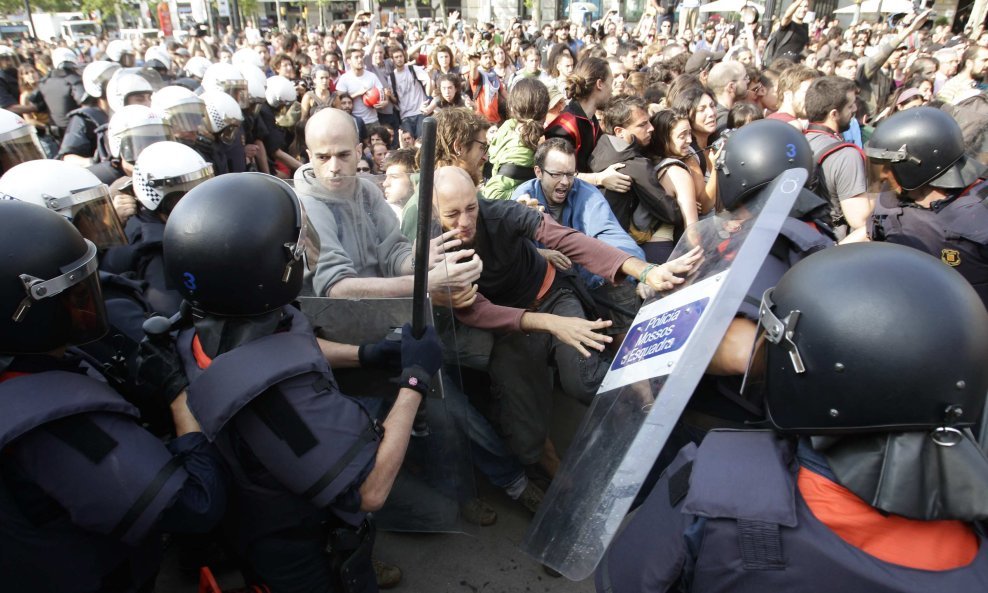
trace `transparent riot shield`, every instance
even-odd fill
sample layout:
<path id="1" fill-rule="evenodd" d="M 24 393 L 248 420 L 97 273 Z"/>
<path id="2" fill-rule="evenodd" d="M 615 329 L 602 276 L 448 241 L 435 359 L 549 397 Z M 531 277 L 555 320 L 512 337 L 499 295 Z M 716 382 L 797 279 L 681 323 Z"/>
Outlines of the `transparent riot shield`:
<path id="1" fill-rule="evenodd" d="M 400 357 L 401 327 L 414 319 L 416 307 L 422 307 L 426 323 L 435 326 L 444 339 L 444 368 L 432 381 L 429 396 L 423 400 L 401 471 L 383 509 L 375 513 L 378 529 L 423 532 L 469 532 L 472 526 L 465 520 L 460 510 L 476 498 L 470 452 L 469 403 L 462 391 L 455 347 L 445 347 L 456 342 L 447 323 L 452 317 L 451 308 L 434 303 L 452 301 L 441 289 L 447 261 L 436 231 L 423 237 L 433 247 L 425 265 L 433 289 L 427 298 L 413 298 L 414 242 L 401 234 L 401 205 L 417 197 L 411 176 L 367 176 L 318 178 L 307 165 L 297 172 L 293 185 L 304 205 L 310 223 L 319 236 L 320 250 L 315 269 L 306 276 L 300 306 L 320 337 L 333 342 L 353 345 L 391 343 L 392 353 L 358 368 L 332 368 L 343 393 L 358 398 L 382 424 L 386 418 L 399 386 L 392 380 L 401 374 Z"/>
<path id="2" fill-rule="evenodd" d="M 698 244 L 703 250 L 703 258 L 684 283 L 660 298 L 652 299 L 641 308 L 563 459 L 563 463 L 528 531 L 522 546 L 525 552 L 574 581 L 591 575 L 623 520 L 705 370 L 790 211 L 808 175 L 804 169 L 787 170 L 738 211 L 720 213 L 689 227 L 670 258 L 681 256 Z"/>

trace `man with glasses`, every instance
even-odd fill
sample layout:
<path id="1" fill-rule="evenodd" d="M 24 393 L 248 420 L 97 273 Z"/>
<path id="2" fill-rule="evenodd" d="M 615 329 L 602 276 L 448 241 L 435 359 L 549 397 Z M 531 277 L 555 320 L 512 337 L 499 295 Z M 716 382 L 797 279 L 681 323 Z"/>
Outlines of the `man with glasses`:
<path id="1" fill-rule="evenodd" d="M 575 178 L 576 165 L 574 148 L 565 139 L 553 138 L 541 144 L 535 152 L 534 161 L 535 179 L 526 182 L 516 189 L 513 198 L 543 210 L 561 225 L 572 228 L 637 258 L 645 259 L 645 253 L 621 226 L 607 200 L 596 186 Z M 543 254 L 549 262 L 563 270 L 572 269 L 577 272 L 604 315 L 613 321 L 612 332 L 623 333 L 630 324 L 640 304 L 633 284 L 626 282 L 611 284 L 579 265 L 575 265 L 564 255 L 554 250 L 544 250 Z M 627 97 L 641 101 L 638 97 Z"/>

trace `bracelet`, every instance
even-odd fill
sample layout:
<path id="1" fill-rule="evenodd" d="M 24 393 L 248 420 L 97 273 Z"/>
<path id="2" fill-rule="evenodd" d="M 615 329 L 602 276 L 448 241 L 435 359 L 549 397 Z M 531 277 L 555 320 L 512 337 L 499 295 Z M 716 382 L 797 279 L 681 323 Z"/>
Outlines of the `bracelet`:
<path id="1" fill-rule="evenodd" d="M 644 269 L 639 276 L 639 282 L 643 284 L 647 284 L 646 280 L 648 275 L 650 271 L 656 267 L 656 264 L 648 264 Z"/>

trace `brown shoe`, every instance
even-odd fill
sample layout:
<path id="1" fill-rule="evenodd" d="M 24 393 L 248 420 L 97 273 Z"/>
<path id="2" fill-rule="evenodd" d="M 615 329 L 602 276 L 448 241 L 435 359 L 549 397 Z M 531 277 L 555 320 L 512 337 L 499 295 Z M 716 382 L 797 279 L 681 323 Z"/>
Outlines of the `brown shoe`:
<path id="1" fill-rule="evenodd" d="M 497 519 L 496 510 L 483 500 L 475 497 L 474 499 L 461 506 L 461 514 L 464 520 L 472 524 L 482 526 L 489 526 L 495 523 Z"/>
<path id="2" fill-rule="evenodd" d="M 395 565 L 388 564 L 375 558 L 372 562 L 378 586 L 381 589 L 391 589 L 398 585 L 402 577 L 401 569 Z"/>

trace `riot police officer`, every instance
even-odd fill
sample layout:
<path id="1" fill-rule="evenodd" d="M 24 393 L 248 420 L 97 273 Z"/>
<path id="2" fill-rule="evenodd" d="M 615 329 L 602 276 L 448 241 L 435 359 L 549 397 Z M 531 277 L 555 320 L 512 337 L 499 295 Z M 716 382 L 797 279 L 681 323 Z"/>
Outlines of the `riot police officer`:
<path id="1" fill-rule="evenodd" d="M 57 47 L 51 53 L 53 69 L 46 77 L 39 82 L 37 90 L 29 97 L 30 101 L 39 106 L 40 110 L 48 112 L 51 122 L 48 131 L 55 140 L 60 143 L 63 133 L 69 122 L 69 113 L 80 107 L 85 100 L 86 94 L 82 79 L 77 71 L 78 66 L 76 53 L 69 48 Z"/>
<path id="2" fill-rule="evenodd" d="M 311 328 L 301 312 L 290 305 L 301 289 L 304 269 L 319 251 L 299 199 L 285 182 L 259 172 L 215 177 L 190 190 L 173 210 L 164 232 L 165 273 L 193 308 L 191 324 L 179 331 L 175 346 L 189 380 L 190 405 L 208 437 L 217 443 L 233 475 L 234 492 L 228 523 L 234 546 L 246 565 L 248 583 L 264 583 L 274 591 L 377 591 L 370 556 L 374 533 L 365 513 L 380 508 L 387 498 L 404 455 L 416 410 L 441 362 L 441 348 L 433 329 L 417 340 L 407 325 L 401 339 L 402 385 L 380 432 L 362 405 L 341 393 Z M 229 208 L 229 197 L 236 196 L 238 208 Z"/>
<path id="3" fill-rule="evenodd" d="M 88 169 L 111 187 L 111 193 L 115 196 L 120 193 L 119 189 L 133 172 L 133 166 L 142 151 L 157 142 L 174 139 L 170 128 L 161 117 L 154 113 L 149 107 L 142 105 L 127 105 L 114 113 L 109 122 L 106 133 L 106 142 L 110 159 L 92 166 Z M 123 210 L 118 203 L 118 214 L 123 222 L 133 214 L 137 204 L 128 201 L 129 208 Z"/>
<path id="4" fill-rule="evenodd" d="M 0 108 L 0 175 L 23 162 L 45 158 L 44 153 L 39 141 L 34 127 L 26 122 L 17 114 Z"/>
<path id="5" fill-rule="evenodd" d="M 988 307 L 988 208 L 983 201 L 987 187 L 983 184 L 986 168 L 979 161 L 966 155 L 961 129 L 951 116 L 938 109 L 924 107 L 899 112 L 880 124 L 864 149 L 872 164 L 869 183 L 876 205 L 868 226 L 870 239 L 912 246 L 941 259 L 944 264 L 954 268 L 969 281 Z"/>
<path id="6" fill-rule="evenodd" d="M 208 106 L 210 102 L 217 103 L 216 99 L 207 99 L 207 93 L 214 95 L 218 92 L 224 93 L 231 97 L 241 112 L 239 117 L 240 123 L 236 129 L 235 136 L 228 140 L 213 145 L 217 153 L 217 160 L 213 161 L 218 167 L 217 174 L 228 172 L 242 172 L 246 170 L 246 155 L 244 145 L 244 135 L 243 124 L 246 117 L 244 111 L 250 107 L 250 102 L 247 81 L 238 68 L 230 64 L 222 63 L 211 64 L 206 70 L 202 82 L 202 87 L 205 91 L 202 95 Z M 219 111 L 226 117 L 235 112 L 233 108 L 228 106 L 228 102 L 224 101 Z M 227 164 L 226 171 L 218 161 L 225 160 Z"/>
<path id="7" fill-rule="evenodd" d="M 681 447 L 690 442 L 699 443 L 705 433 L 713 428 L 744 428 L 746 423 L 761 420 L 760 402 L 749 400 L 741 396 L 741 384 L 750 356 L 758 319 L 758 305 L 762 292 L 776 284 L 789 268 L 811 254 L 834 245 L 835 238 L 829 230 L 826 201 L 808 189 L 802 188 L 793 210 L 785 221 L 773 246 L 758 272 L 726 334 L 664 449 L 644 488 L 643 496 Z M 730 258 L 741 245 L 734 239 L 747 208 L 762 189 L 787 169 L 799 167 L 807 170 L 811 180 L 815 164 L 812 149 L 802 134 L 790 125 L 772 120 L 760 120 L 738 129 L 728 139 L 715 164 L 718 181 L 719 208 L 732 214 L 721 217 L 726 221 L 718 231 L 722 241 L 716 250 Z M 709 259 L 704 265 L 717 264 Z"/>
<path id="8" fill-rule="evenodd" d="M 171 141 L 160 141 L 150 146 L 141 153 L 134 166 L 132 185 L 138 205 L 138 212 L 128 220 L 125 226 L 128 245 L 110 249 L 103 259 L 102 269 L 119 274 L 126 274 L 146 283 L 145 297 L 157 314 L 169 317 L 178 312 L 182 299 L 179 293 L 165 284 L 162 255 L 162 239 L 168 215 L 186 192 L 213 176 L 213 168 L 193 148 Z"/>
<path id="9" fill-rule="evenodd" d="M 162 551 L 161 530 L 193 531 L 210 529 L 220 518 L 226 500 L 220 460 L 213 452 L 188 409 L 182 384 L 172 384 L 168 397 L 178 437 L 166 446 L 140 426 L 137 410 L 104 383 L 94 369 L 72 354 L 68 347 L 95 339 L 107 331 L 106 314 L 100 295 L 95 246 L 62 217 L 42 207 L 15 200 L 0 201 L 0 321 L 0 448 L 3 454 L 0 487 L 0 569 L 6 590 L 62 593 L 99 591 L 120 593 L 152 590 Z"/>
<path id="10" fill-rule="evenodd" d="M 977 294 L 961 276 L 922 252 L 897 245 L 871 243 L 836 247 L 811 256 L 794 266 L 761 300 L 759 339 L 747 381 L 760 387 L 769 431 L 712 431 L 699 447 L 684 447 L 643 506 L 616 539 L 597 572 L 597 590 L 621 593 L 644 591 L 799 591 L 805 593 L 844 591 L 918 592 L 983 590 L 988 574 L 988 539 L 975 524 L 988 516 L 988 463 L 968 429 L 980 418 L 988 388 L 988 316 Z M 925 364 L 941 360 L 949 352 L 950 364 Z M 930 303 L 949 314 L 931 314 Z"/>
<path id="11" fill-rule="evenodd" d="M 197 140 L 197 146 L 202 153 L 208 148 L 212 154 L 212 158 L 206 158 L 214 164 L 216 175 L 231 173 L 244 172 L 246 168 L 246 157 L 242 140 L 244 115 L 236 100 L 227 93 L 216 90 L 207 90 L 200 96 L 205 103 L 207 115 L 205 127 L 210 136 L 207 147 L 202 142 L 207 140 L 203 137 Z"/>
<path id="12" fill-rule="evenodd" d="M 135 66 L 135 53 L 134 48 L 130 41 L 117 39 L 110 41 L 107 45 L 105 52 L 106 59 L 119 65 L 124 68 L 130 68 Z"/>
<path id="13" fill-rule="evenodd" d="M 774 245 L 752 284 L 738 312 L 687 409 L 684 420 L 699 428 L 741 426 L 745 421 L 760 419 L 759 406 L 740 398 L 741 379 L 746 368 L 758 318 L 758 301 L 765 290 L 775 285 L 788 269 L 809 255 L 834 244 L 834 237 L 826 222 L 826 202 L 808 189 L 803 188 Z M 738 129 L 728 138 L 715 165 L 718 182 L 718 194 L 721 209 L 734 213 L 743 212 L 745 205 L 773 180 L 788 169 L 798 167 L 807 170 L 811 180 L 815 166 L 812 149 L 805 137 L 790 125 L 773 120 L 758 121 Z M 724 241 L 723 250 L 733 251 L 730 234 Z"/>
<path id="14" fill-rule="evenodd" d="M 100 144 L 100 135 L 103 127 L 109 122 L 109 105 L 106 94 L 107 85 L 120 68 L 119 64 L 107 61 L 94 61 L 86 66 L 82 75 L 83 84 L 87 95 L 82 107 L 69 113 L 69 122 L 62 139 L 57 158 L 73 162 L 82 166 L 86 166 L 108 159 L 106 148 Z"/>
<path id="15" fill-rule="evenodd" d="M 204 100 L 192 91 L 182 86 L 174 85 L 164 87 L 153 94 L 151 100 L 152 111 L 159 115 L 170 128 L 177 141 L 191 147 L 211 163 L 214 156 L 212 138 L 206 138 L 206 120 L 208 116 Z"/>

